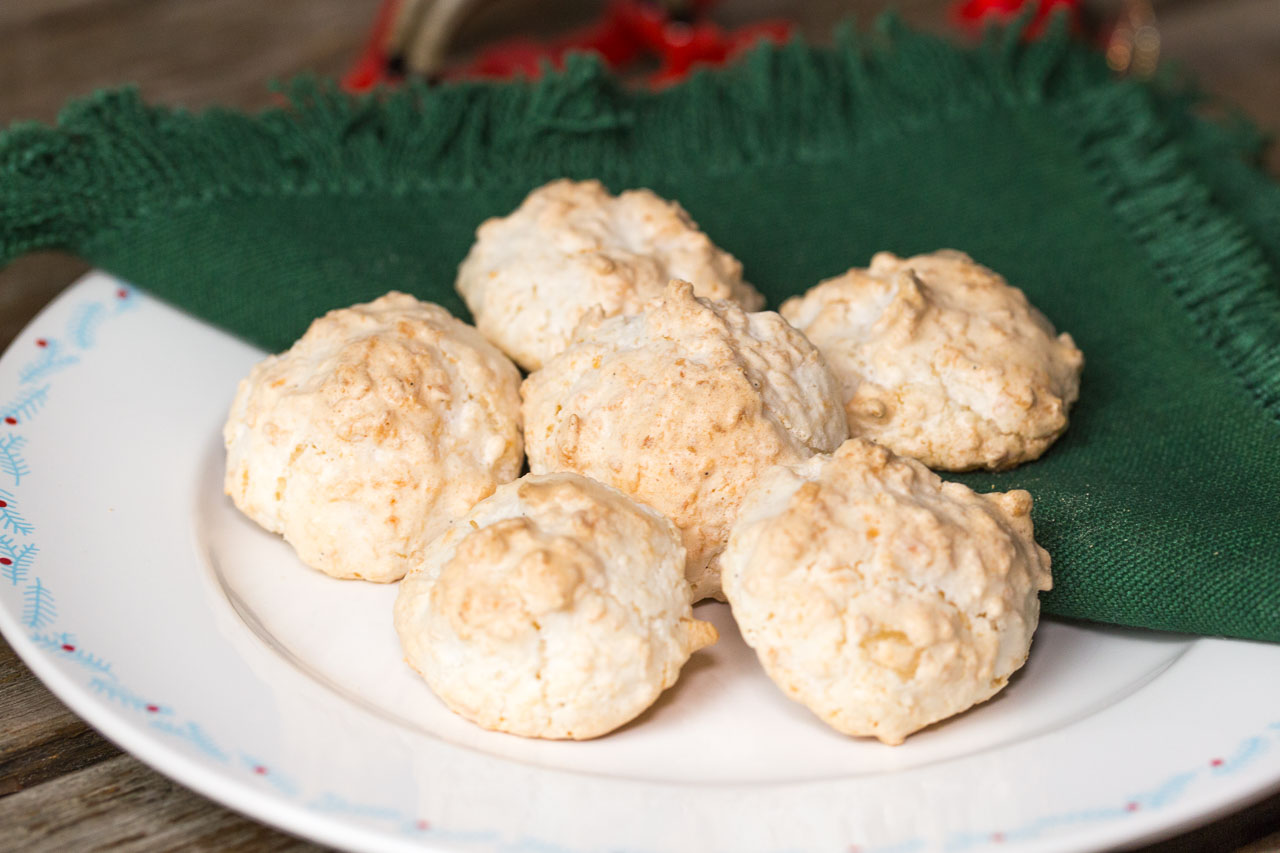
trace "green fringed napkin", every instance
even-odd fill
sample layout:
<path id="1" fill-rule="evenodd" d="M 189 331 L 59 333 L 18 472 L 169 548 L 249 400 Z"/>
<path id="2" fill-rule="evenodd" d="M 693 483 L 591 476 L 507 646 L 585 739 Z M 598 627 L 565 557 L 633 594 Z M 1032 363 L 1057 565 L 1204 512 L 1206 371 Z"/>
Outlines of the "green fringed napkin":
<path id="1" fill-rule="evenodd" d="M 798 45 L 759 50 L 738 65 L 656 93 L 627 90 L 589 60 L 533 84 L 468 84 L 352 99 L 326 86 L 296 83 L 286 107 L 252 116 L 217 110 L 197 115 L 143 105 L 131 91 L 101 94 L 68 107 L 56 129 L 19 125 L 0 138 L 0 262 L 34 248 L 60 246 L 268 349 L 284 348 L 325 310 L 403 288 L 467 316 L 452 288 L 454 272 L 482 219 L 511 210 L 531 188 L 558 176 L 599 177 L 615 189 L 643 185 L 682 202 L 715 240 L 736 255 L 773 304 L 884 249 L 903 254 L 958 247 L 1005 274 L 1087 353 L 1082 395 L 1067 435 L 1041 460 L 1008 473 L 962 476 L 977 489 L 1027 488 L 1035 496 L 1037 537 L 1053 555 L 1056 587 L 1043 601 L 1048 613 L 1126 625 L 1280 641 L 1280 191 L 1243 162 L 1251 150 L 1242 137 L 1194 119 L 1188 101 L 1133 82 L 1115 82 L 1094 54 L 1059 35 L 1028 45 L 1010 31 L 968 51 L 891 24 L 827 50 Z"/>

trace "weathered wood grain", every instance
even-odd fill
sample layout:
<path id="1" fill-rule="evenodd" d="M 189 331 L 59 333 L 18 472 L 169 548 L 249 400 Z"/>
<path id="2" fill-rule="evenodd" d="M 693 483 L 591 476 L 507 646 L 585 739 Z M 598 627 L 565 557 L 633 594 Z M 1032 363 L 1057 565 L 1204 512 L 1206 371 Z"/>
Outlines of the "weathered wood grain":
<path id="1" fill-rule="evenodd" d="M 1179 834 L 1157 843 L 1143 847 L 1134 853 L 1187 853 L 1229 851 L 1240 853 L 1280 853 L 1280 801 L 1280 793 L 1274 793 L 1260 801 L 1227 817 Z"/>
<path id="2" fill-rule="evenodd" d="M 1239 849 L 1236 853 L 1277 853 L 1280 849 L 1280 831 L 1262 838 L 1258 839 Z M 1194 847 L 1183 846 L 1178 850 L 1183 851 L 1194 850 Z M 1205 847 L 1206 850 L 1215 849 L 1227 849 L 1222 847 L 1215 848 Z M 1176 848 L 1169 847 L 1170 853 Z M 1144 853 L 1154 853 L 1154 851 L 1144 851 Z"/>
<path id="3" fill-rule="evenodd" d="M 357 54 L 375 3 L 346 0 L 272 0 L 266 3 L 243 0 L 203 0 L 197 3 L 175 3 L 164 0 L 111 0 L 47 3 L 42 0 L 3 0 L 0 21 L 0 124 L 19 117 L 51 121 L 67 98 L 103 87 L 135 82 L 147 98 L 198 108 L 216 102 L 249 108 L 262 107 L 272 102 L 267 81 L 305 71 L 339 75 Z"/>
<path id="4" fill-rule="evenodd" d="M 0 798 L 120 754 L 117 749 L 52 696 L 16 656 L 6 642 L 0 641 Z"/>
<path id="5" fill-rule="evenodd" d="M 267 851 L 271 853 L 316 853 L 325 849 L 287 835 L 213 805 L 204 798 L 160 776 L 129 756 L 122 755 L 0 800 L 0 851 L 35 853 L 59 851 Z"/>
<path id="6" fill-rule="evenodd" d="M 89 269 L 87 264 L 62 252 L 39 252 L 19 259 L 8 267 L 0 270 L 0 350 L 7 347 L 9 343 L 45 305 L 65 287 Z"/>

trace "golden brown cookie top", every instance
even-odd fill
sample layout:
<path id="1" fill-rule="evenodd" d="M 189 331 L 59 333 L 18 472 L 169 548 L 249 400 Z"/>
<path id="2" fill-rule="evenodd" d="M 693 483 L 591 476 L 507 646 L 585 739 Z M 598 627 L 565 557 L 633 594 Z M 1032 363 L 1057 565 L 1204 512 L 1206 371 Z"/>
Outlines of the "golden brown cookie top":
<path id="1" fill-rule="evenodd" d="M 677 529 L 664 516 L 605 485 L 571 473 L 526 476 L 497 490 L 428 547 L 419 565 L 404 580 L 395 606 L 395 623 L 408 660 L 449 707 L 484 727 L 532 737 L 585 739 L 603 734 L 638 716 L 674 680 L 690 653 L 715 641 L 715 628 L 693 618 L 683 573 L 684 552 Z"/>
<path id="2" fill-rule="evenodd" d="M 945 250 L 905 259 L 886 253 L 877 253 L 868 269 L 853 269 L 785 302 L 779 312 L 804 332 L 822 352 L 841 381 L 851 435 L 865 436 L 937 469 L 1007 468 L 1038 457 L 1067 429 L 1069 406 L 1077 399 L 1083 358 L 1069 334 L 1056 334 L 1048 320 L 1030 304 L 1023 292 L 963 253 Z"/>
<path id="3" fill-rule="evenodd" d="M 408 561 L 445 525 L 518 474 L 522 460 L 517 368 L 477 332 L 437 306 L 394 291 L 370 303 L 333 311 L 316 320 L 290 350 L 260 362 L 240 386 L 223 433 L 227 450 L 226 490 L 240 510 L 269 530 L 283 534 L 304 562 L 333 576 L 395 581 L 407 570 Z"/>
<path id="4" fill-rule="evenodd" d="M 711 241 L 678 203 L 663 199 L 646 189 L 628 190 L 614 197 L 598 180 L 576 182 L 561 178 L 533 191 L 511 215 L 488 220 L 478 228 L 476 241 L 460 268 L 456 284 L 482 332 L 525 369 L 534 370 L 568 346 L 575 326 L 588 311 L 598 306 L 605 316 L 634 312 L 662 291 L 671 277 L 691 281 L 699 296 L 737 300 L 750 311 L 762 307 L 764 298 L 742 279 L 742 264 Z"/>
<path id="5" fill-rule="evenodd" d="M 1050 556 L 1034 542 L 1030 496 L 1024 491 L 981 495 L 958 483 L 946 483 L 922 465 L 863 439 L 849 439 L 836 452 L 765 472 L 745 504 L 721 560 L 724 587 L 745 640 L 755 649 L 771 678 L 787 693 L 840 731 L 898 744 L 908 734 L 991 697 L 1026 658 L 1039 615 L 1038 593 L 1051 588 Z"/>
<path id="6" fill-rule="evenodd" d="M 720 594 L 714 557 L 723 546 L 742 498 L 759 472 L 773 463 L 799 461 L 817 451 L 834 449 L 847 435 L 836 382 L 813 346 L 775 312 L 746 313 L 734 303 L 696 298 L 689 283 L 672 282 L 663 294 L 635 315 L 604 318 L 597 313 L 586 318 L 573 345 L 527 379 L 522 387 L 530 468 L 534 473 L 568 469 L 604 481 L 669 515 L 682 530 L 689 555 L 688 575 L 698 598 Z"/>

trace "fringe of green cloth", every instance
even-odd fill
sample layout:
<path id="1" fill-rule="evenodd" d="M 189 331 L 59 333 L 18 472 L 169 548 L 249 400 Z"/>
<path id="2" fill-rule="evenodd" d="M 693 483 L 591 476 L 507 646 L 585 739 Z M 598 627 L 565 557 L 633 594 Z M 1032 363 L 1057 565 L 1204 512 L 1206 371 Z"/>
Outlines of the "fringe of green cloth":
<path id="1" fill-rule="evenodd" d="M 433 88 L 416 85 L 356 98 L 305 78 L 284 87 L 287 105 L 252 116 L 217 108 L 198 114 L 144 104 L 134 90 L 104 92 L 67 106 L 55 128 L 21 123 L 0 135 L 0 265 L 36 248 L 76 248 L 139 219 L 244 196 L 391 195 L 529 181 L 530 174 L 592 176 L 625 186 L 634 171 L 728 173 L 759 163 L 820 163 L 853 155 L 863 145 L 929 125 L 940 115 L 1047 104 L 1062 115 L 1062 129 L 1091 164 L 1119 223 L 1141 243 L 1160 274 L 1232 371 L 1270 415 L 1280 421 L 1280 286 L 1274 274 L 1280 253 L 1278 193 L 1257 173 L 1239 164 L 1248 151 L 1247 134 L 1228 134 L 1192 117 L 1190 101 L 1136 83 L 1115 81 L 1093 51 L 1072 42 L 1062 26 L 1035 42 L 1025 42 L 1019 27 L 989 32 L 983 46 L 967 50 L 884 19 L 868 34 L 844 30 L 830 50 L 800 44 L 760 48 L 729 69 L 695 74 L 688 81 L 658 92 L 628 90 L 588 57 L 572 58 L 565 70 L 531 83 L 462 83 Z"/>
<path id="2" fill-rule="evenodd" d="M 1216 183 L 1221 193 L 1229 180 L 1239 180 L 1240 150 L 1232 151 L 1248 139 L 1247 134 L 1178 133 L 1178 127 L 1191 117 L 1186 99 L 1168 98 L 1163 110 L 1134 111 L 1133 98 L 1153 98 L 1157 95 L 1130 84 L 1107 87 L 1061 111 L 1065 130 L 1073 136 L 1094 171 L 1117 219 L 1144 247 L 1152 263 L 1223 360 L 1268 413 L 1280 421 L 1280 283 L 1259 236 L 1268 234 L 1261 194 L 1246 193 L 1244 185 L 1228 192 L 1233 212 L 1241 203 L 1250 204 L 1258 232 L 1225 210 L 1197 166 L 1211 164 L 1221 170 Z M 1182 121 L 1168 120 L 1171 108 Z M 1253 172 L 1251 183 L 1265 180 Z"/>

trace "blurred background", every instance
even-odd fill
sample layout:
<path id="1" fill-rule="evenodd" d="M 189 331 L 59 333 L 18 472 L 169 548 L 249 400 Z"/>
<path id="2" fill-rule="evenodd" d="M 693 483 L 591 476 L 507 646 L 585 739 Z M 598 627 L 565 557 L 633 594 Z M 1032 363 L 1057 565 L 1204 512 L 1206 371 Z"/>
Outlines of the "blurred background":
<path id="1" fill-rule="evenodd" d="M 149 100 L 195 108 L 217 103 L 251 110 L 273 102 L 266 82 L 303 72 L 343 77 L 366 51 L 381 0 L 0 0 L 0 127 L 20 118 L 52 122 L 66 100 L 103 87 L 135 82 Z M 1177 69 L 1196 78 L 1203 89 L 1232 103 L 1270 134 L 1280 131 L 1280 0 L 1080 0 L 1062 5 L 1078 8 L 1100 43 L 1117 20 L 1147 6 L 1154 14 L 1161 70 Z M 964 11 L 1017 7 L 1020 0 L 806 0 L 719 0 L 707 15 L 728 29 L 767 18 L 790 21 L 806 37 L 822 42 L 838 22 L 851 18 L 865 23 L 889 7 L 913 25 L 940 32 L 962 33 Z M 454 65 L 472 60 L 485 45 L 517 35 L 549 40 L 602 18 L 605 0 L 451 0 L 467 8 L 447 42 L 446 60 Z M 86 268 L 77 261 L 55 253 L 39 253 L 0 270 L 0 343 L 7 343 L 41 306 Z M 1280 175 L 1280 147 L 1272 145 L 1265 163 L 1272 175 Z"/>
<path id="2" fill-rule="evenodd" d="M 373 0 L 0 0 L 0 127 L 27 118 L 51 123 L 66 100 L 105 87 L 134 82 L 148 100 L 197 108 L 215 103 L 253 110 L 272 104 L 268 81 L 306 72 L 343 78 L 369 55 L 370 34 L 383 3 Z M 62 707 L 0 641 L 0 850 L 18 849 L 5 829 L 20 825 L 43 840 L 39 849 L 220 850 L 310 850 L 316 848 L 230 813 L 166 780 L 120 752 Z M 1190 76 L 1205 91 L 1236 107 L 1270 135 L 1280 132 L 1280 0 L 1062 0 L 1078 14 L 1085 32 L 1104 49 L 1118 22 L 1155 28 L 1144 33 L 1150 61 L 1150 36 L 1158 37 L 1159 72 Z M 723 0 L 707 10 L 698 1 L 672 5 L 706 15 L 717 24 L 732 29 L 765 19 L 782 19 L 813 41 L 825 41 L 836 23 L 850 17 L 865 23 L 890 6 L 912 25 L 962 38 L 983 10 L 1017 7 L 1018 0 L 898 0 L 893 4 L 868 0 L 810 0 L 806 2 Z M 602 18 L 604 0 L 473 0 L 445 41 L 444 67 L 471 67 L 494 42 L 517 36 L 551 40 Z M 0 349 L 55 295 L 87 269 L 83 263 L 62 253 L 44 252 L 25 257 L 0 272 Z M 1280 795 L 1148 850 L 1236 850 L 1263 853 L 1280 852 Z M 1120 40 L 1115 65 L 1133 64 L 1135 42 Z M 1280 176 L 1280 147 L 1272 144 L 1263 165 L 1274 176 Z M 403 44 L 411 45 L 423 34 L 410 32 Z"/>

